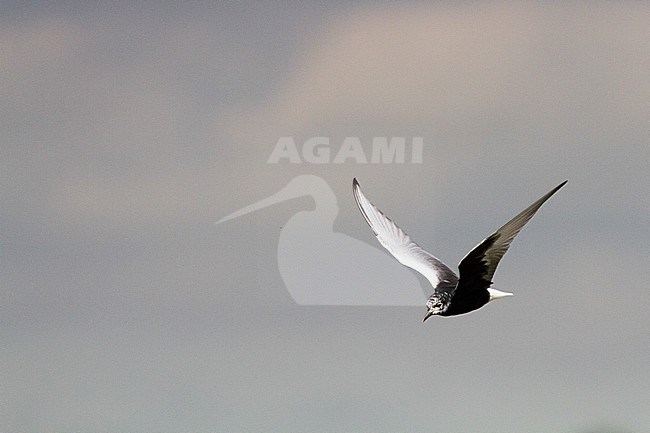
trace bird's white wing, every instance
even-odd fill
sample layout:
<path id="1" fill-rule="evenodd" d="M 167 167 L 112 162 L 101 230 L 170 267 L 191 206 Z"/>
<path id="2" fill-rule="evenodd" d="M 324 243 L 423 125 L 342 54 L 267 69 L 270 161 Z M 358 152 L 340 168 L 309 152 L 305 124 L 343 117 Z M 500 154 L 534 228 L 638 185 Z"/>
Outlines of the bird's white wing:
<path id="1" fill-rule="evenodd" d="M 353 181 L 353 191 L 356 202 L 362 214 L 382 246 L 388 250 L 400 263 L 423 274 L 435 289 L 439 286 L 454 288 L 459 279 L 452 270 L 431 254 L 412 241 L 409 236 L 380 210 L 369 201 L 362 192 L 356 177 Z"/>
<path id="2" fill-rule="evenodd" d="M 489 287 L 499 262 L 506 252 L 514 239 L 524 226 L 535 214 L 544 203 L 563 186 L 568 182 L 566 180 L 524 210 L 509 221 L 491 235 L 486 238 L 467 254 L 461 261 L 459 265 L 459 271 L 462 287 L 470 283 L 481 287 L 480 281 L 484 287 Z"/>

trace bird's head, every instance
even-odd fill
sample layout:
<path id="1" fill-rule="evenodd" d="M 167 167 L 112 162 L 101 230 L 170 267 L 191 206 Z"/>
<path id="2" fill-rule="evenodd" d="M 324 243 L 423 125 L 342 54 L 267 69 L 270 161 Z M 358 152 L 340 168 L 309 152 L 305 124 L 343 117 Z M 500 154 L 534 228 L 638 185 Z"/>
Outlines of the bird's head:
<path id="1" fill-rule="evenodd" d="M 446 311 L 449 305 L 449 301 L 446 296 L 433 295 L 426 301 L 427 312 L 423 319 L 423 324 L 430 316 L 440 314 Z"/>

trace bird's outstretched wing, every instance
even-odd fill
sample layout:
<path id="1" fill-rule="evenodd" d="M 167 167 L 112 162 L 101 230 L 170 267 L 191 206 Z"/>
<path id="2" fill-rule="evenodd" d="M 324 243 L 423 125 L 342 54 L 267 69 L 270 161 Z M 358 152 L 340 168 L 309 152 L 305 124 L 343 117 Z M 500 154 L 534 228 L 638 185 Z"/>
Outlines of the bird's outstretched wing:
<path id="1" fill-rule="evenodd" d="M 513 240 L 525 225 L 551 196 L 568 182 L 564 181 L 559 185 L 535 202 L 481 242 L 462 259 L 459 265 L 460 283 L 458 287 L 458 291 L 470 289 L 474 290 L 487 289 L 492 283 L 492 279 L 499 262 L 506 252 Z"/>
<path id="2" fill-rule="evenodd" d="M 353 193 L 358 206 L 366 221 L 373 231 L 381 245 L 385 248 L 402 264 L 423 274 L 434 288 L 443 287 L 453 289 L 456 285 L 458 278 L 455 273 L 435 257 L 411 240 L 409 236 L 380 210 L 369 201 L 361 191 L 358 181 L 354 177 L 353 184 Z"/>

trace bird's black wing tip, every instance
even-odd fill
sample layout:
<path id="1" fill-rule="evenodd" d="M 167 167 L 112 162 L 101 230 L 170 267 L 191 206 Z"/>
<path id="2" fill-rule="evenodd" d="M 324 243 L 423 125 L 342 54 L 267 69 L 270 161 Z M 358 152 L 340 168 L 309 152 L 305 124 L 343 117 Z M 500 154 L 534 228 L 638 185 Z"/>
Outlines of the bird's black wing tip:
<path id="1" fill-rule="evenodd" d="M 557 186 L 553 189 L 553 192 L 556 192 L 564 186 L 568 181 L 568 179 L 562 182 Z"/>

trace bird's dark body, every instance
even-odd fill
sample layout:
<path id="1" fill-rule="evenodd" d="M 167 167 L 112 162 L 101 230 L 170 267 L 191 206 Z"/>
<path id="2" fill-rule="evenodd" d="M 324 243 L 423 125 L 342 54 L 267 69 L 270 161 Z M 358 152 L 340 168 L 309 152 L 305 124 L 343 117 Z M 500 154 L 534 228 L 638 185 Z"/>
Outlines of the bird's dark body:
<path id="1" fill-rule="evenodd" d="M 453 294 L 448 307 L 444 312 L 438 314 L 442 316 L 453 316 L 467 313 L 480 308 L 489 302 L 490 295 L 487 289 L 491 286 L 492 281 L 487 280 L 482 276 L 486 275 L 488 265 L 483 257 L 485 252 L 494 245 L 499 236 L 498 234 L 493 234 L 487 238 L 463 260 L 459 266 L 459 272 L 460 278 L 457 285 L 453 290 Z"/>
<path id="2" fill-rule="evenodd" d="M 443 312 L 439 313 L 440 316 L 451 316 L 464 314 L 478 309 L 487 304 L 490 298 L 489 292 L 485 289 L 478 290 L 471 291 L 461 290 L 457 290 L 451 299 L 448 308 Z"/>

